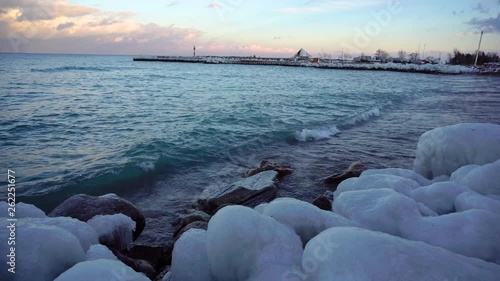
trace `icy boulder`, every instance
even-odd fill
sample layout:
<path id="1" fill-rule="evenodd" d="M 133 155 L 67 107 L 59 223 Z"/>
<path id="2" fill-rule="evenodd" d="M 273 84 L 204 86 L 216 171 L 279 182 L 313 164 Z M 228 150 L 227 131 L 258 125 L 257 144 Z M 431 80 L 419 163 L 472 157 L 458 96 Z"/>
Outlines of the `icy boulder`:
<path id="1" fill-rule="evenodd" d="M 472 190 L 484 195 L 500 195 L 500 160 L 493 163 L 487 164 L 480 166 L 467 166 L 460 169 L 453 173 L 451 177 L 451 180 L 456 183 L 468 186 Z"/>
<path id="2" fill-rule="evenodd" d="M 80 244 L 79 240 L 71 232 L 59 227 L 26 223 L 18 225 L 16 229 L 16 250 L 15 255 L 16 259 L 15 277 L 19 280 L 51 281 L 63 272 L 77 263 L 86 260 L 86 255 Z M 0 238 L 4 243 L 1 248 L 3 252 L 0 256 L 0 262 L 5 268 L 9 259 L 6 247 L 9 231 L 7 220 L 0 220 Z M 0 271 L 0 280 L 11 280 L 12 274 L 5 269 Z"/>
<path id="3" fill-rule="evenodd" d="M 77 264 L 59 276 L 53 281 L 109 281 L 113 280 L 142 281 L 150 281 L 150 279 L 141 274 L 136 272 L 131 268 L 121 262 L 108 259 L 98 259 L 96 260 L 82 262 Z"/>
<path id="4" fill-rule="evenodd" d="M 302 259 L 302 272 L 287 272 L 282 280 L 308 280 L 321 281 L 326 280 L 389 281 L 458 280 L 464 281 L 471 280 L 496 281 L 500 275 L 500 266 L 453 253 L 446 250 L 419 242 L 411 241 L 382 233 L 351 227 L 339 227 L 327 230 L 315 237 L 306 245 Z"/>
<path id="5" fill-rule="evenodd" d="M 499 237 L 500 231 L 500 216 L 494 214 L 488 211 L 480 210 L 470 210 L 462 212 L 444 215 L 436 217 L 427 217 L 409 224 L 403 225 L 402 237 L 410 240 L 421 241 L 431 245 L 438 246 L 462 255 L 481 259 L 490 262 L 500 263 L 500 241 Z"/>
<path id="6" fill-rule="evenodd" d="M 462 166 L 474 164 L 482 165 L 493 162 L 500 159 L 500 125 L 490 124 L 482 124 L 466 123 L 443 127 L 434 129 L 423 134 L 420 138 L 417 146 L 416 157 L 413 170 L 427 178 L 430 179 L 443 175 L 450 175 Z"/>
<path id="7" fill-rule="evenodd" d="M 172 280 L 208 281 L 215 280 L 210 271 L 207 253 L 207 231 L 199 229 L 191 229 L 183 234 L 176 242 L 173 250 L 172 259 L 171 276 Z"/>
<path id="8" fill-rule="evenodd" d="M 132 242 L 132 236 L 136 225 L 134 221 L 129 217 L 123 214 L 117 214 L 113 215 L 100 215 L 96 216 L 88 221 L 87 224 L 91 226 L 97 233 L 99 238 L 100 243 L 114 248 L 120 250 L 127 249 Z"/>
<path id="9" fill-rule="evenodd" d="M 467 211 L 465 210 L 480 209 L 490 211 L 500 216 L 500 201 L 479 194 L 474 192 L 467 192 L 459 195 L 456 199 L 454 204 L 457 212 Z"/>
<path id="10" fill-rule="evenodd" d="M 263 209 L 262 214 L 271 217 L 277 221 L 292 228 L 301 238 L 304 245 L 315 236 L 321 232 L 329 228 L 339 226 L 354 226 L 354 224 L 343 217 L 330 211 L 322 210 L 311 204 L 292 198 L 279 198 L 266 205 Z"/>
<path id="11" fill-rule="evenodd" d="M 404 169 L 398 168 L 387 168 L 383 169 L 373 169 L 364 171 L 360 176 L 377 175 L 383 174 L 388 175 L 392 175 L 410 179 L 416 182 L 421 186 L 426 186 L 431 184 L 432 182 L 428 179 L 417 173 L 411 170 Z"/>
<path id="12" fill-rule="evenodd" d="M 217 281 L 246 281 L 269 280 L 280 280 L 283 273 L 290 269 L 299 267 L 303 249 L 300 237 L 290 228 L 265 215 L 260 214 L 252 209 L 241 206 L 230 206 L 222 209 L 213 216 L 209 223 L 208 230 L 207 246 L 210 268 Z"/>
<path id="13" fill-rule="evenodd" d="M 15 206 L 15 217 L 18 218 L 41 218 L 46 217 L 45 213 L 34 205 L 22 203 L 23 202 L 18 202 Z M 9 215 L 8 208 L 9 208 L 8 203 L 4 201 L 0 201 L 0 217 L 5 217 Z"/>
<path id="14" fill-rule="evenodd" d="M 415 189 L 421 187 L 416 181 L 403 177 L 386 174 L 374 174 L 372 175 L 368 175 L 357 178 L 351 178 L 340 183 L 337 189 L 334 193 L 334 197 L 336 201 L 338 196 L 344 192 L 349 191 L 390 188 L 407 196 L 410 196 L 411 192 Z"/>
<path id="15" fill-rule="evenodd" d="M 401 236 L 403 225 L 422 218 L 419 207 L 417 202 L 391 189 L 373 189 L 369 190 L 365 190 L 344 192 L 335 200 L 334 209 L 335 212 L 357 223 L 367 229 L 384 232 L 394 235 Z"/>
<path id="16" fill-rule="evenodd" d="M 105 246 L 100 244 L 95 244 L 97 245 L 92 245 L 88 251 L 87 252 L 87 261 L 89 261 L 101 259 L 118 260 L 116 256 Z"/>
<path id="17" fill-rule="evenodd" d="M 455 200 L 458 195 L 462 193 L 470 191 L 468 187 L 450 182 L 440 182 L 431 185 L 422 187 L 412 191 L 411 196 L 415 201 L 422 203 L 440 215 L 450 213 L 455 211 Z"/>

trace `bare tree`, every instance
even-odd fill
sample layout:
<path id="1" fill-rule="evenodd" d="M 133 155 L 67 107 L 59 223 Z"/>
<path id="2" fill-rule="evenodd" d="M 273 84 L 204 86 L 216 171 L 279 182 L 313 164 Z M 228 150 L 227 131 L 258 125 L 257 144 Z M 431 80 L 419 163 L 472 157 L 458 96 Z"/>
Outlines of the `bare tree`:
<path id="1" fill-rule="evenodd" d="M 414 61 L 412 60 L 417 60 L 418 58 L 418 53 L 414 52 L 416 53 L 413 53 L 409 54 L 409 56 L 410 60 Z"/>
<path id="2" fill-rule="evenodd" d="M 378 58 L 383 57 L 389 58 L 387 57 L 389 57 L 389 53 L 387 51 L 380 49 L 379 49 L 375 52 L 375 56 L 380 57 Z"/>
<path id="3" fill-rule="evenodd" d="M 398 55 L 399 59 L 403 61 L 406 60 L 407 53 L 405 52 L 407 51 L 401 50 L 398 52 Z"/>

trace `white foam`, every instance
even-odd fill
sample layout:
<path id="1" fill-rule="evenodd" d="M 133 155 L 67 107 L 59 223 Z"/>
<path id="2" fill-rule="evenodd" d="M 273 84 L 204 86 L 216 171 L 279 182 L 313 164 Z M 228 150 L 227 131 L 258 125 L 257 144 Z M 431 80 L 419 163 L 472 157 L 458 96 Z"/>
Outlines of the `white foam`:
<path id="1" fill-rule="evenodd" d="M 367 111 L 357 115 L 346 122 L 347 125 L 351 125 L 352 126 L 369 120 L 374 117 L 377 117 L 381 115 L 381 108 L 379 107 L 375 107 Z"/>
<path id="2" fill-rule="evenodd" d="M 340 133 L 341 131 L 335 126 L 328 128 L 311 130 L 309 129 L 304 129 L 301 131 L 296 133 L 296 139 L 303 142 L 308 141 L 323 140 L 328 139 Z"/>

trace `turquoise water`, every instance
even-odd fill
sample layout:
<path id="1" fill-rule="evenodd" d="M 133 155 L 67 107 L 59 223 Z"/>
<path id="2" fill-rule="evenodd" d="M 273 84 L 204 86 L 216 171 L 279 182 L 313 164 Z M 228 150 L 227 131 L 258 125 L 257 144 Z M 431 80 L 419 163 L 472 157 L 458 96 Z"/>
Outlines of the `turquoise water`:
<path id="1" fill-rule="evenodd" d="M 443 76 L 403 73 L 336 70 L 266 66 L 220 65 L 133 62 L 131 57 L 122 56 L 46 55 L 0 54 L 0 95 L 2 102 L 2 115 L 0 121 L 0 167 L 15 170 L 18 177 L 18 194 L 30 200 L 42 195 L 51 197 L 40 202 L 47 208 L 71 194 L 83 192 L 97 194 L 113 191 L 141 202 L 156 192 L 179 198 L 190 198 L 209 184 L 216 184 L 239 178 L 246 169 L 257 165 L 264 158 L 292 164 L 298 171 L 283 186 L 284 193 L 304 184 L 317 185 L 317 179 L 337 167 L 348 165 L 349 161 L 361 159 L 376 166 L 402 165 L 411 168 L 412 154 L 420 134 L 433 127 L 461 122 L 500 122 L 500 80 L 493 77 L 465 76 Z"/>

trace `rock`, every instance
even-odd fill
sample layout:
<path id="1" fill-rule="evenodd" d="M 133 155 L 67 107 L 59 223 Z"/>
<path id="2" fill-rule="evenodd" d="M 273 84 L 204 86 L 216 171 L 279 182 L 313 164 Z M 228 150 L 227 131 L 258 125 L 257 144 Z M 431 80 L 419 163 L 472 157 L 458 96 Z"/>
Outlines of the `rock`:
<path id="1" fill-rule="evenodd" d="M 332 205 L 330 200 L 324 195 L 319 195 L 312 203 L 312 204 L 323 210 L 331 211 L 332 209 Z"/>
<path id="2" fill-rule="evenodd" d="M 358 161 L 351 164 L 348 169 L 341 173 L 337 173 L 323 179 L 324 184 L 334 185 L 338 185 L 343 181 L 350 178 L 355 177 L 359 177 L 363 171 L 367 169 L 365 165 Z"/>
<path id="3" fill-rule="evenodd" d="M 173 226 L 176 226 L 173 236 L 177 236 L 178 233 L 186 226 L 196 221 L 202 221 L 207 222 L 210 220 L 211 216 L 201 211 L 195 211 L 192 213 L 187 215 L 180 219 L 175 221 L 176 224 Z"/>
<path id="4" fill-rule="evenodd" d="M 157 273 L 156 271 L 151 264 L 147 261 L 146 260 L 134 259 L 128 256 L 113 248 L 109 248 L 118 259 L 126 265 L 130 267 L 137 272 L 143 273 L 150 279 L 152 279 L 156 277 Z"/>
<path id="5" fill-rule="evenodd" d="M 169 266 L 165 266 L 161 271 L 156 277 L 153 281 L 171 281 L 171 275 L 170 271 L 171 267 Z"/>
<path id="6" fill-rule="evenodd" d="M 125 254 L 129 257 L 134 259 L 143 260 L 147 261 L 156 271 L 160 271 L 164 267 L 167 265 L 168 256 L 172 254 L 168 252 L 168 246 L 155 246 L 139 245 L 135 245 Z"/>
<path id="7" fill-rule="evenodd" d="M 71 197 L 66 200 L 53 210 L 49 215 L 49 217 L 71 217 L 86 222 L 97 215 L 110 215 L 122 213 L 130 217 L 136 224 L 136 228 L 133 234 L 133 239 L 136 240 L 144 229 L 145 225 L 145 219 L 142 212 L 130 202 L 113 194 L 109 194 L 98 197 L 91 196 L 83 194 L 79 194 Z"/>
<path id="8" fill-rule="evenodd" d="M 259 168 L 252 169 L 246 172 L 245 177 L 250 177 L 264 171 L 276 171 L 278 174 L 278 179 L 282 179 L 284 177 L 293 173 L 293 169 L 292 169 L 287 165 L 279 166 L 276 164 L 270 163 L 269 161 L 265 160 L 263 161 L 262 161 Z"/>
<path id="9" fill-rule="evenodd" d="M 206 230 L 208 227 L 208 221 L 196 221 L 187 225 L 183 228 L 179 230 L 175 235 L 174 233 L 174 241 L 177 241 L 182 235 L 184 233 L 191 229 L 201 229 Z"/>
<path id="10" fill-rule="evenodd" d="M 222 205 L 227 204 L 234 204 L 247 206 L 252 208 L 263 202 L 268 202 L 277 197 L 276 179 L 279 173 L 275 171 L 265 171 L 225 186 L 218 187 L 214 186 L 206 188 L 199 197 L 198 204 L 202 210 L 210 214 Z"/>

